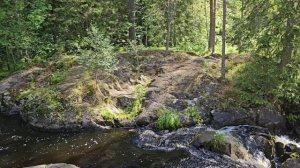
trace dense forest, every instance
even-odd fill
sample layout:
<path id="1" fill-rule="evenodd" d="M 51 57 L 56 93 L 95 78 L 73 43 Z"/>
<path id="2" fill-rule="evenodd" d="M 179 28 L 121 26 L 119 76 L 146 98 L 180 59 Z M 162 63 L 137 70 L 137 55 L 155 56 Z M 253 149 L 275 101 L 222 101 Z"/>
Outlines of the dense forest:
<path id="1" fill-rule="evenodd" d="M 140 156 L 144 163 L 125 163 L 120 160 L 125 159 L 118 155 L 120 164 L 127 166 L 146 167 L 156 167 L 147 158 L 154 160 L 161 157 L 167 159 L 158 163 L 158 167 L 210 167 L 300 167 L 300 144 L 293 141 L 287 144 L 282 142 L 279 135 L 287 135 L 300 141 L 300 0 L 105 0 L 0 0 L 0 121 L 7 124 L 0 126 L 0 167 L 19 167 L 58 162 L 65 162 L 88 168 L 88 163 L 96 163 L 91 167 L 116 167 L 115 163 L 107 161 L 97 162 L 96 154 L 84 148 L 80 150 L 91 155 L 94 160 L 78 159 L 83 153 L 68 158 L 58 159 L 50 156 L 48 160 L 38 159 L 13 161 L 18 155 L 9 154 L 1 156 L 1 152 L 13 146 L 4 141 L 5 137 L 1 133 L 11 129 L 4 127 L 12 120 L 11 115 L 15 116 L 32 129 L 41 137 L 45 132 L 84 132 L 82 136 L 95 138 L 94 135 L 87 134 L 85 130 L 103 130 L 121 128 L 134 128 L 136 133 L 139 148 L 143 150 L 155 150 L 178 151 L 166 156 L 148 153 Z M 206 153 L 193 152 L 207 159 L 201 160 L 192 154 L 195 147 L 218 154 L 229 155 L 231 159 L 217 156 L 213 158 L 218 164 L 208 161 L 211 157 Z M 126 131 L 107 133 L 110 139 L 103 140 L 108 142 L 118 139 L 130 139 Z M 130 153 L 140 153 L 129 148 L 123 149 L 130 159 Z M 106 151 L 112 153 L 119 148 L 117 144 Z M 184 150 L 189 159 L 183 160 L 175 158 L 185 158 L 180 150 Z M 216 130 L 211 134 L 210 126 Z M 232 126 L 230 133 L 225 129 Z M 207 128 L 204 132 L 198 127 Z M 171 163 L 173 158 L 179 162 Z M 73 165 L 57 165 L 69 167 Z M 184 149 L 179 147 L 186 145 Z"/>

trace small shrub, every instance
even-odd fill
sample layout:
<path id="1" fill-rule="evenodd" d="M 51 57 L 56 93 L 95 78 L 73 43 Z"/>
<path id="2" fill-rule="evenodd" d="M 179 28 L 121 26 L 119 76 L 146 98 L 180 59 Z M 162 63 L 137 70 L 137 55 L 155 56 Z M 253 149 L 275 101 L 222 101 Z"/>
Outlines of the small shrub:
<path id="1" fill-rule="evenodd" d="M 158 111 L 159 117 L 156 123 L 157 127 L 163 130 L 167 129 L 169 130 L 173 130 L 178 128 L 182 126 L 178 113 L 174 110 L 170 109 L 161 109 Z"/>
<path id="2" fill-rule="evenodd" d="M 67 73 L 64 71 L 57 71 L 52 74 L 51 75 L 49 79 L 49 83 L 52 84 L 57 84 L 65 80 L 67 76 Z"/>
<path id="3" fill-rule="evenodd" d="M 80 54 L 79 61 L 82 64 L 93 70 L 98 70 L 108 72 L 110 73 L 117 69 L 117 61 L 116 56 L 114 52 L 114 47 L 110 44 L 110 40 L 103 35 L 96 27 L 92 26 L 90 31 L 88 33 L 87 37 L 85 37 L 79 51 Z"/>
<path id="4" fill-rule="evenodd" d="M 203 122 L 203 121 L 200 115 L 199 111 L 196 107 L 190 106 L 185 110 L 189 118 L 191 118 L 194 122 L 198 124 L 202 124 Z"/>
<path id="5" fill-rule="evenodd" d="M 228 90 L 225 94 L 225 99 L 223 105 L 224 106 L 243 108 L 256 107 L 265 105 L 270 106 L 269 99 L 274 97 L 274 90 L 278 85 L 279 81 L 278 74 L 278 68 L 271 63 L 264 60 L 255 60 L 238 66 L 230 71 L 229 75 L 234 85 L 234 89 Z"/>
<path id="6" fill-rule="evenodd" d="M 212 145 L 214 149 L 219 150 L 223 147 L 222 146 L 225 142 L 225 135 L 221 133 L 217 132 L 216 131 L 211 142 Z"/>

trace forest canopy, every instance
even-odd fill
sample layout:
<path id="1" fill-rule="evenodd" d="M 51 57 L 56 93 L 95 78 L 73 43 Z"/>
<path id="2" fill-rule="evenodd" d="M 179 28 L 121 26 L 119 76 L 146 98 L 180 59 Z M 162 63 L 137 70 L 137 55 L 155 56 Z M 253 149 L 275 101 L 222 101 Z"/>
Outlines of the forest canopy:
<path id="1" fill-rule="evenodd" d="M 221 52 L 221 42 L 223 34 L 223 54 L 224 62 L 223 73 L 228 72 L 230 68 L 225 69 L 225 51 L 228 58 L 232 54 L 251 54 L 251 60 L 245 65 L 238 67 L 237 75 L 227 77 L 234 82 L 238 89 L 238 94 L 245 94 L 246 100 L 254 94 L 257 99 L 253 101 L 246 101 L 248 106 L 263 104 L 262 100 L 286 102 L 292 106 L 300 104 L 300 72 L 300 4 L 299 0 L 218 0 L 163 0 L 159 1 L 149 0 L 26 0 L 12 1 L 8 0 L 0 0 L 0 77 L 3 78 L 20 69 L 47 61 L 63 54 L 68 54 L 80 56 L 83 63 L 94 63 L 97 59 L 97 64 L 104 69 L 110 67 L 117 68 L 117 61 L 109 56 L 135 49 L 154 49 L 179 50 L 189 52 L 194 52 L 200 55 L 214 54 L 218 56 Z"/>

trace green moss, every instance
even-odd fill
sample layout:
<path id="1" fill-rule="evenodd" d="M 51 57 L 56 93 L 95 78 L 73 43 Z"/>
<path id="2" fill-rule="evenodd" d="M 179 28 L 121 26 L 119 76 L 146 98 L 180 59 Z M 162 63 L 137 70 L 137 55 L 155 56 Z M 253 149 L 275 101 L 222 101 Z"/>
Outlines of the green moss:
<path id="1" fill-rule="evenodd" d="M 167 129 L 168 130 L 173 130 L 178 128 L 182 126 L 182 124 L 179 117 L 178 112 L 172 109 L 163 108 L 158 111 L 159 117 L 157 121 L 156 122 L 157 127 L 163 130 Z"/>

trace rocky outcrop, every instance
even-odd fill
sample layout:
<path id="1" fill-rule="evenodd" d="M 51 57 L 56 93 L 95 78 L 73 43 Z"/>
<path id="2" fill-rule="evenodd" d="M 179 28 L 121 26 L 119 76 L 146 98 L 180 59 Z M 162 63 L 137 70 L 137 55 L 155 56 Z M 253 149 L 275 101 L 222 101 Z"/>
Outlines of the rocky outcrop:
<path id="1" fill-rule="evenodd" d="M 256 109 L 251 109 L 247 111 L 245 110 L 225 110 L 221 111 L 215 110 L 211 111 L 212 118 L 212 125 L 217 128 L 221 128 L 225 126 L 247 125 L 255 125 L 265 127 L 269 129 L 269 130 L 273 132 L 277 132 L 286 130 L 285 119 L 285 117 L 281 114 L 278 111 L 265 108 L 260 108 Z"/>
<path id="2" fill-rule="evenodd" d="M 42 165 L 27 167 L 24 168 L 80 168 L 74 165 L 62 163 L 58 163 L 56 164 Z"/>

